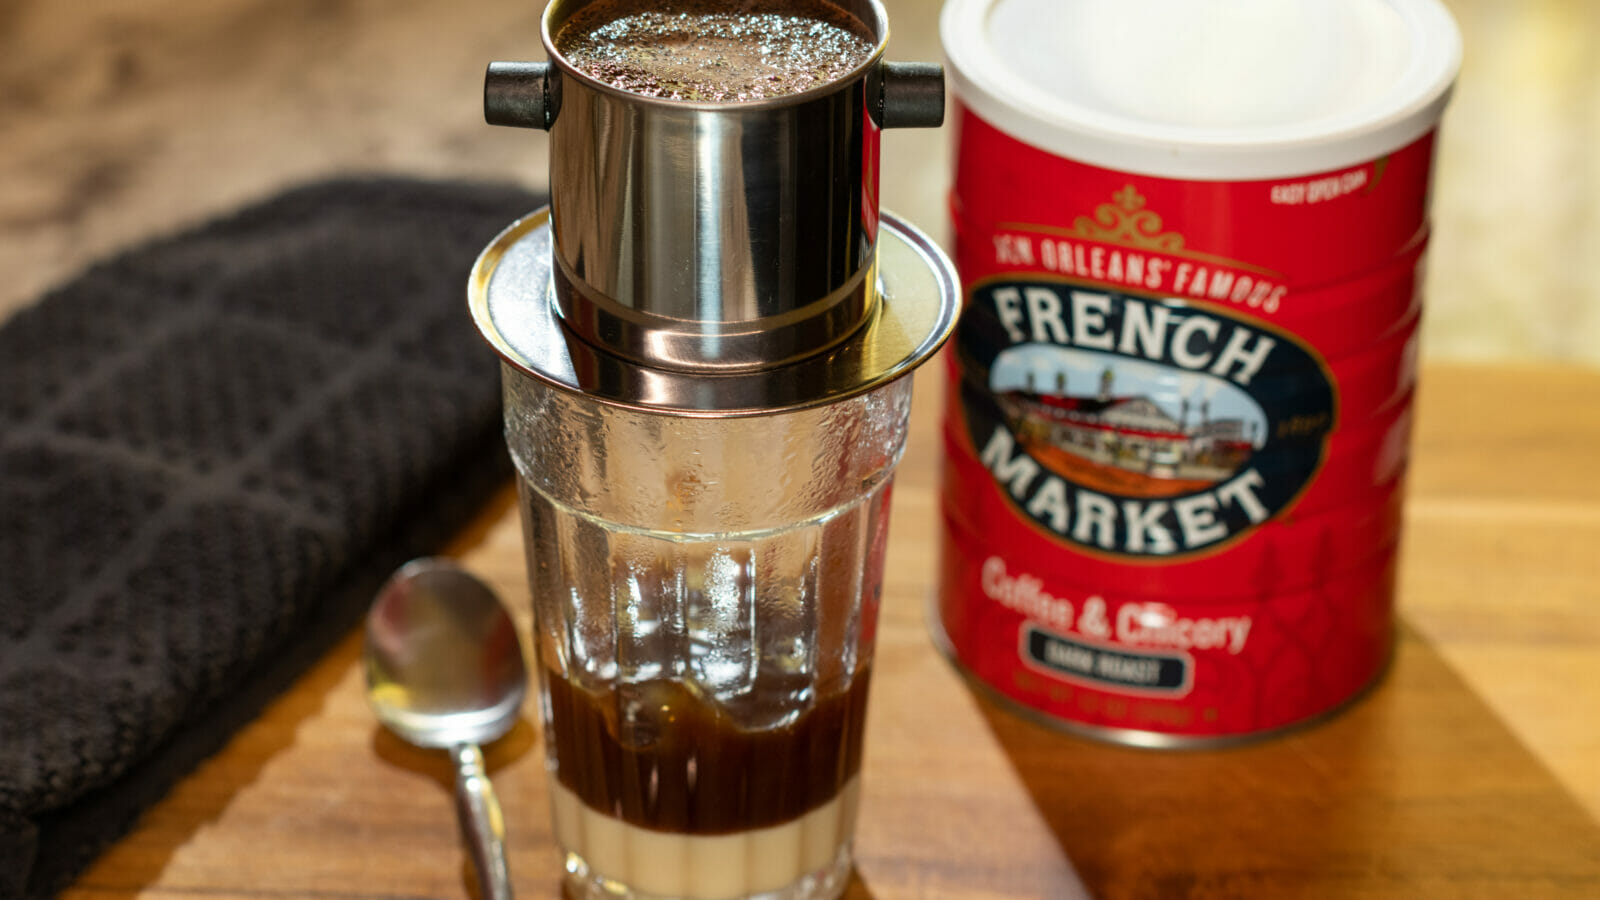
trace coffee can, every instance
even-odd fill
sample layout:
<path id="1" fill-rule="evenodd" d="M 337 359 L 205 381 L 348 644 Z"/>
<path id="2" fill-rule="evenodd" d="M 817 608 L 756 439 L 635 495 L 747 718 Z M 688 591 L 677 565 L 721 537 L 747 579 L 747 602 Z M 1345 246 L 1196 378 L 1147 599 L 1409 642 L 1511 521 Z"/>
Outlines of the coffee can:
<path id="1" fill-rule="evenodd" d="M 1336 711 L 1379 677 L 1392 653 L 1396 573 L 1417 366 L 1422 277 L 1436 132 L 1461 62 L 1460 33 L 1436 0 L 947 0 L 940 24 L 955 104 L 955 170 L 949 205 L 965 303 L 952 350 L 943 432 L 941 572 L 935 639 L 969 676 L 1019 710 L 1070 730 L 1141 746 L 1206 745 L 1268 734 Z"/>

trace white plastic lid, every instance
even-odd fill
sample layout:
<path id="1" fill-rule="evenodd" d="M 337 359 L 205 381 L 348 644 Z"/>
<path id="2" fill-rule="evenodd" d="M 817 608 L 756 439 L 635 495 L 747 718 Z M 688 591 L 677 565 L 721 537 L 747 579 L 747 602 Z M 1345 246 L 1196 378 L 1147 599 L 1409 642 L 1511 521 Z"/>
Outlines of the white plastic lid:
<path id="1" fill-rule="evenodd" d="M 1249 180 L 1317 173 L 1357 164 L 1401 148 L 1436 126 L 1460 66 L 1461 40 L 1454 21 L 1438 0 L 946 0 L 940 30 L 955 94 L 975 114 L 1014 137 L 1055 154 L 1106 168 L 1158 176 L 1208 180 Z"/>

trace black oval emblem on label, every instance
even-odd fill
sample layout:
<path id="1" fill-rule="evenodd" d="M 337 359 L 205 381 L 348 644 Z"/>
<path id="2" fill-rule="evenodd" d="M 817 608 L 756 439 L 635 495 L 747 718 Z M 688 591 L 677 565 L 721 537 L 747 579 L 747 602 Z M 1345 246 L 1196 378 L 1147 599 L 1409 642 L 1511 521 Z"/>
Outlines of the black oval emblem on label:
<path id="1" fill-rule="evenodd" d="M 1122 556 L 1164 558 L 1214 550 L 1280 514 L 1304 491 L 1324 460 L 1336 417 L 1335 387 L 1321 358 L 1294 337 L 1207 305 L 1044 281 L 991 280 L 975 285 L 956 338 L 964 375 L 960 389 L 969 434 L 980 460 L 1015 507 L 1049 533 L 1075 547 Z"/>

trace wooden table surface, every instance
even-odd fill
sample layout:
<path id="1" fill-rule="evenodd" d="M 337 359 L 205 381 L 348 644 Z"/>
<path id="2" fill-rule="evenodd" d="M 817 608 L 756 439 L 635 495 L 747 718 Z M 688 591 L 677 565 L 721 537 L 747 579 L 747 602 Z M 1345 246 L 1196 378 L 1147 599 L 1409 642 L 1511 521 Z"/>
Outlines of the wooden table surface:
<path id="1" fill-rule="evenodd" d="M 1530 753 L 1472 685 L 1507 674 L 1545 673 L 1519 696 L 1542 716 L 1581 722 L 1594 716 L 1600 663 L 1593 660 L 1593 550 L 1600 535 L 1600 488 L 1591 474 L 1600 422 L 1570 411 L 1600 409 L 1600 373 L 1552 368 L 1433 367 L 1424 372 L 1400 591 L 1403 617 L 1394 667 L 1373 693 L 1330 721 L 1254 745 L 1221 751 L 1156 752 L 1105 745 L 1057 733 L 998 710 L 976 694 L 931 645 L 924 616 L 935 570 L 938 366 L 920 375 L 910 448 L 898 476 L 868 732 L 854 898 L 1271 897 L 1600 897 L 1600 828 L 1570 790 Z M 411 749 L 381 731 L 363 703 L 358 634 L 353 634 L 215 758 L 186 780 L 65 894 L 65 898 L 468 897 L 469 879 L 455 829 L 445 756 Z M 516 730 L 486 751 L 510 823 L 509 866 L 522 897 L 558 896 L 559 859 L 551 838 L 537 716 L 530 704 Z M 450 550 L 510 598 L 526 594 L 518 525 L 508 490 Z M 1447 659 L 1429 633 L 1438 630 L 1463 647 L 1460 659 Z M 1592 779 L 1593 759 L 1576 767 Z"/>

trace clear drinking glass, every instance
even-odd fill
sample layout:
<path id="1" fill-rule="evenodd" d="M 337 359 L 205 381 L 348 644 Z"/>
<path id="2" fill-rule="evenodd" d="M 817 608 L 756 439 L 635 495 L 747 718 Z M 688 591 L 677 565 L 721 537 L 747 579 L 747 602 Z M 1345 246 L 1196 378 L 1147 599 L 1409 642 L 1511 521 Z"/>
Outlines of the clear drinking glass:
<path id="1" fill-rule="evenodd" d="M 565 852 L 570 896 L 787 900 L 838 896 L 848 877 L 892 477 L 904 445 L 912 382 L 908 377 L 820 407 L 741 417 L 713 417 L 632 410 L 559 389 L 507 367 L 505 397 L 508 441 L 518 468 L 555 836 Z"/>

